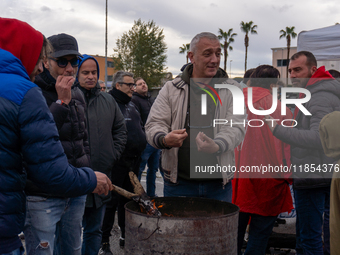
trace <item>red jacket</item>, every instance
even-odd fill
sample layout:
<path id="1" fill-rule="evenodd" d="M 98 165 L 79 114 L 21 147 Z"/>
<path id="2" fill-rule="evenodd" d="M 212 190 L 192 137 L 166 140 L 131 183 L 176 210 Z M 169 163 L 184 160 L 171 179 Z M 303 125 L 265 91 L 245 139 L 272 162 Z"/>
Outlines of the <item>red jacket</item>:
<path id="1" fill-rule="evenodd" d="M 251 213 L 266 216 L 275 216 L 283 212 L 291 211 L 293 209 L 291 193 L 288 184 L 291 181 L 289 173 L 269 173 L 271 174 L 237 172 L 233 181 L 233 203 L 239 206 L 241 212 Z M 266 123 L 261 127 L 253 127 L 247 126 L 246 133 L 244 140 L 235 150 L 235 157 L 237 170 L 247 167 L 258 166 L 259 168 L 265 166 L 279 166 L 284 165 L 283 161 L 286 160 L 289 168 L 290 162 L 290 150 L 289 145 L 285 144 L 273 136 Z M 265 110 L 270 109 L 272 105 L 272 95 L 268 89 L 257 87 L 252 87 L 253 91 L 253 103 L 255 110 L 261 107 Z M 292 119 L 292 112 L 287 108 L 285 116 L 281 116 L 281 103 L 278 99 L 277 109 L 270 115 L 275 119 L 279 119 L 278 124 L 285 119 Z M 255 115 L 249 111 L 248 107 L 247 92 L 248 88 L 244 89 L 245 102 L 247 109 L 247 117 L 248 121 L 254 119 L 262 120 L 264 116 Z M 261 126 L 261 121 L 252 121 L 251 125 L 256 126 Z M 283 125 L 289 125 L 288 121 Z"/>

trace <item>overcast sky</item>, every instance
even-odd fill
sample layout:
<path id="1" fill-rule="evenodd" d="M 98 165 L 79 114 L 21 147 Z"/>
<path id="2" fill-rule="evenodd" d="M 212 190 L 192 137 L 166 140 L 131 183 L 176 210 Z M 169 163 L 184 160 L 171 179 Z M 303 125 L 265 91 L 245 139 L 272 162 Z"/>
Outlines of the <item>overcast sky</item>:
<path id="1" fill-rule="evenodd" d="M 260 64 L 271 64 L 271 48 L 286 47 L 286 39 L 279 39 L 279 31 L 287 26 L 295 26 L 296 33 L 306 30 L 310 30 L 333 25 L 340 20 L 340 4 L 334 0 L 263 0 L 253 1 L 239 0 L 235 1 L 217 0 L 196 1 L 192 0 L 173 0 L 169 1 L 157 0 L 108 0 L 108 56 L 112 55 L 118 38 L 132 27 L 134 21 L 140 18 L 144 21 L 154 20 L 158 26 L 164 29 L 165 39 L 168 49 L 167 71 L 178 74 L 181 67 L 186 61 L 185 54 L 179 54 L 179 47 L 190 42 L 195 34 L 205 31 L 217 34 L 219 28 L 228 31 L 231 27 L 237 35 L 232 45 L 234 50 L 229 53 L 227 72 L 230 72 L 230 59 L 232 76 L 243 76 L 245 51 L 244 42 L 244 34 L 240 29 L 241 21 L 247 22 L 252 21 L 257 25 L 257 35 L 250 34 L 248 53 L 248 68 L 256 67 Z M 0 0 L 0 16 L 19 19 L 25 21 L 41 32 L 47 37 L 54 34 L 63 33 L 71 34 L 77 39 L 81 53 L 105 55 L 105 0 Z M 297 38 L 292 40 L 292 46 L 297 46 Z M 223 67 L 223 61 L 221 57 L 221 67 Z"/>

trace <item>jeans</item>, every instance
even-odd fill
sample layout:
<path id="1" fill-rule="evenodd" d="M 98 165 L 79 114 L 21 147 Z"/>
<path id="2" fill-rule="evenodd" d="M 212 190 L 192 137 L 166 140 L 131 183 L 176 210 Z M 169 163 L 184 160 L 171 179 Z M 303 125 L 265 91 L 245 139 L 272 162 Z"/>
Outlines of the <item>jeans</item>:
<path id="1" fill-rule="evenodd" d="M 153 198 L 156 194 L 155 193 L 156 184 L 155 186 L 156 175 L 159 165 L 160 150 L 153 147 L 149 144 L 148 143 L 142 155 L 142 160 L 140 166 L 138 177 L 139 181 L 141 178 L 142 172 L 144 171 L 146 164 L 148 165 L 146 181 L 147 195 Z"/>
<path id="2" fill-rule="evenodd" d="M 267 244 L 270 236 L 277 216 L 263 216 L 255 214 L 246 213 L 240 212 L 239 215 L 238 238 L 238 255 L 242 255 L 241 250 L 243 243 L 245 233 L 250 217 L 251 217 L 249 232 L 249 237 L 246 249 L 244 255 L 265 255 Z"/>
<path id="3" fill-rule="evenodd" d="M 106 208 L 106 204 L 103 204 L 100 208 L 90 207 L 86 207 L 83 219 L 83 242 L 81 254 L 84 255 L 97 255 L 99 251 L 101 245 L 102 233 L 102 226 Z"/>
<path id="4" fill-rule="evenodd" d="M 24 254 L 24 250 L 23 246 L 22 246 L 18 248 L 13 251 L 8 253 L 4 253 L 0 254 L 1 255 L 22 255 Z"/>
<path id="5" fill-rule="evenodd" d="M 327 254 L 323 252 L 322 232 L 322 228 L 324 231 L 324 239 L 325 247 L 329 247 L 329 226 L 325 226 L 329 220 L 329 211 L 330 191 L 330 187 L 322 187 L 324 188 L 306 189 L 295 189 L 294 191 L 296 211 L 297 211 L 296 228 L 296 248 L 297 254 L 310 255 L 320 255 Z M 323 221 L 323 216 L 325 217 L 325 221 Z M 326 213 L 324 215 L 325 209 Z"/>
<path id="6" fill-rule="evenodd" d="M 61 254 L 81 254 L 81 232 L 82 224 L 81 224 L 85 206 L 86 195 L 73 198 L 49 198 L 37 196 L 27 196 L 27 209 L 26 220 L 24 229 L 26 249 L 27 255 L 32 254 L 56 255 Z"/>
<path id="7" fill-rule="evenodd" d="M 191 197 L 201 197 L 220 200 L 220 201 L 231 202 L 232 198 L 232 185 L 229 181 L 224 187 L 222 181 L 222 180 L 197 181 L 186 180 L 182 178 L 178 177 L 177 183 L 172 183 L 168 180 L 164 178 L 164 197 L 176 197 L 180 196 Z"/>

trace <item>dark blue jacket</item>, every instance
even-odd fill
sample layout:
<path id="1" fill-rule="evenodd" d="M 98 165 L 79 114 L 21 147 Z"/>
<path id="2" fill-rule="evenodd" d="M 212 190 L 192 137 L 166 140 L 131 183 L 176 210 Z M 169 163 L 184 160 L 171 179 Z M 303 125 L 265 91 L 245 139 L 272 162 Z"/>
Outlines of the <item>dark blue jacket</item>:
<path id="1" fill-rule="evenodd" d="M 25 218 L 25 208 L 26 202 L 24 190 L 27 175 L 40 188 L 47 192 L 64 194 L 69 197 L 78 196 L 92 192 L 96 186 L 96 177 L 93 171 L 88 168 L 77 169 L 69 165 L 60 142 L 57 129 L 55 123 L 40 89 L 34 83 L 30 82 L 27 72 L 20 60 L 7 51 L 0 49 L 0 254 L 12 251 L 21 245 L 18 235 L 23 229 Z M 27 164 L 25 171 L 22 163 L 24 160 Z"/>

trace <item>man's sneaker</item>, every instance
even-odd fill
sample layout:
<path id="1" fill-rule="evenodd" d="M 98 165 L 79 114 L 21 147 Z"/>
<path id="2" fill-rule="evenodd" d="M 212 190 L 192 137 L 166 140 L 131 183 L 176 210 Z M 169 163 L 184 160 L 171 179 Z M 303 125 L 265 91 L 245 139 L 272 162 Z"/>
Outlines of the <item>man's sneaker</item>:
<path id="1" fill-rule="evenodd" d="M 110 249 L 110 244 L 108 243 L 103 243 L 99 251 L 99 255 L 113 255 Z"/>
<path id="2" fill-rule="evenodd" d="M 278 224 L 286 224 L 286 220 L 285 219 L 277 218 L 276 221 Z"/>
<path id="3" fill-rule="evenodd" d="M 120 236 L 119 242 L 120 248 L 124 248 L 125 244 L 125 238 L 121 237 Z"/>
<path id="4" fill-rule="evenodd" d="M 25 237 L 23 232 L 22 231 L 19 235 L 19 237 L 21 240 L 25 240 Z"/>

